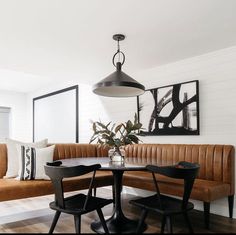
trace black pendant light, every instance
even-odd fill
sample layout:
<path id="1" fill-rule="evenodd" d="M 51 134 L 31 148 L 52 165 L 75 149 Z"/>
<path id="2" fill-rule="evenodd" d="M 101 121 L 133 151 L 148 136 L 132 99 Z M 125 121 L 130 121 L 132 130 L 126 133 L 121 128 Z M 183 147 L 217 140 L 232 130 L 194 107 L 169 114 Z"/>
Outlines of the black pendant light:
<path id="1" fill-rule="evenodd" d="M 120 50 L 119 41 L 125 40 L 125 36 L 121 34 L 115 34 L 114 36 L 113 34 L 113 39 L 117 41 L 118 45 L 118 47 L 117 51 L 114 55 L 112 60 L 113 64 L 116 68 L 116 71 L 111 74 L 93 86 L 93 92 L 98 95 L 112 97 L 128 97 L 137 96 L 143 94 L 145 90 L 145 87 L 141 84 L 123 72 L 121 71 L 122 65 L 123 65 L 125 61 L 125 57 L 124 53 Z M 117 55 L 120 57 L 122 54 L 123 60 L 121 63 L 120 61 L 115 64 L 114 60 Z"/>

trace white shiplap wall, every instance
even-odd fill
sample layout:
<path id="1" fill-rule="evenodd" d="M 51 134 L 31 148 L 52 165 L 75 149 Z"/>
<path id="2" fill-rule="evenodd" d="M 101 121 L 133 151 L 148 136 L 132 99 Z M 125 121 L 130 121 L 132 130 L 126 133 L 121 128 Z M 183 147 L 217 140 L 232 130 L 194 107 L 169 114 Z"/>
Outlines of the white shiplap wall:
<path id="1" fill-rule="evenodd" d="M 194 80 L 199 80 L 200 110 L 200 136 L 171 136 L 147 137 L 143 138 L 144 142 L 175 143 L 219 143 L 236 145 L 236 93 L 236 47 L 226 49 L 196 57 L 144 71 L 140 74 L 137 74 L 136 78 L 143 82 L 147 88 L 153 88 L 165 85 L 187 81 Z"/>
<path id="2" fill-rule="evenodd" d="M 128 119 L 133 119 L 136 109 L 137 104 L 136 102 L 136 98 L 111 98 L 103 97 L 95 95 L 92 91 L 92 87 L 88 85 L 83 84 L 79 84 L 79 143 L 88 143 L 93 133 L 91 121 L 96 121 L 100 120 L 103 122 L 107 123 L 111 121 L 114 122 L 124 122 Z M 27 104 L 28 108 L 28 112 L 31 120 L 29 122 L 30 134 L 29 138 L 32 139 L 32 98 L 40 96 L 46 94 L 78 84 L 74 81 L 63 82 L 28 94 L 28 100 Z"/>
<path id="3" fill-rule="evenodd" d="M 174 63 L 143 71 L 134 75 L 136 79 L 144 84 L 147 89 L 177 83 L 193 80 L 199 80 L 200 112 L 200 136 L 147 136 L 142 138 L 143 142 L 148 143 L 210 143 L 229 144 L 236 145 L 236 54 L 236 47 L 233 47 L 196 57 L 184 60 Z M 120 122 L 125 121 L 132 118 L 137 109 L 136 98 L 113 98 L 97 96 L 92 93 L 90 86 L 80 85 L 80 129 L 81 127 L 80 138 L 80 142 L 87 142 L 91 132 L 88 132 L 91 126 L 87 119 L 98 120 Z"/>

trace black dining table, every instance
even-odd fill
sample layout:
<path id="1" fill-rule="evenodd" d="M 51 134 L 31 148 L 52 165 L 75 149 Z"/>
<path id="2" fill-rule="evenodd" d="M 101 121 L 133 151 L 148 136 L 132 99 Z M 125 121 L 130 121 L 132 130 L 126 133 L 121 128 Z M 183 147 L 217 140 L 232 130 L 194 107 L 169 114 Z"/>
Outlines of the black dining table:
<path id="1" fill-rule="evenodd" d="M 66 159 L 62 160 L 62 166 L 88 165 L 100 163 L 101 167 L 99 170 L 111 171 L 113 173 L 114 181 L 114 207 L 112 215 L 108 218 L 106 218 L 106 222 L 108 229 L 110 233 L 135 233 L 138 224 L 138 220 L 132 220 L 126 217 L 123 212 L 121 204 L 122 180 L 124 171 L 142 171 L 146 170 L 145 165 L 139 162 L 136 162 L 136 160 L 131 158 L 126 158 L 124 162 L 113 162 L 107 157 L 89 157 L 87 158 L 74 158 Z M 103 227 L 100 222 L 93 221 L 91 225 L 92 230 L 98 233 L 104 233 Z M 143 224 L 142 231 L 146 231 L 146 224 Z"/>

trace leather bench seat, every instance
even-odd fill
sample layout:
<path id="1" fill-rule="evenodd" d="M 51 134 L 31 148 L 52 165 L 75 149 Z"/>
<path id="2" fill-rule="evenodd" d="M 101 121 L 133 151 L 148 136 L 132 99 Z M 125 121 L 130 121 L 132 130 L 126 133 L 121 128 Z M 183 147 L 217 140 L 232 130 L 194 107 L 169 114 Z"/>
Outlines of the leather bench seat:
<path id="1" fill-rule="evenodd" d="M 206 180 L 200 179 L 196 179 L 194 183 L 193 189 L 191 194 L 191 198 L 194 199 L 209 202 L 223 197 L 227 197 L 230 193 L 230 184 L 224 183 L 217 181 Z M 146 190 L 155 191 L 155 188 L 153 182 L 152 174 L 144 171 L 142 172 L 131 171 L 129 172 L 124 172 L 123 185 L 137 188 Z M 160 191 L 165 194 L 169 194 L 179 196 L 183 196 L 183 180 L 175 179 L 160 175 L 157 175 L 156 178 L 159 184 Z"/>
<path id="2" fill-rule="evenodd" d="M 41 196 L 51 194 L 54 192 L 52 186 L 51 180 L 36 180 L 20 181 L 12 178 L 10 179 L 0 179 L 0 192 L 5 192 L 0 194 L 0 201 L 14 200 L 23 198 Z M 70 179 L 66 179 L 62 182 L 65 186 L 65 192 L 72 191 L 83 189 L 88 189 L 92 174 L 87 174 L 85 175 L 79 177 L 81 178 L 75 177 Z M 94 186 L 97 187 L 109 186 L 113 184 L 113 177 L 110 171 L 96 171 L 96 177 L 94 182 Z"/>

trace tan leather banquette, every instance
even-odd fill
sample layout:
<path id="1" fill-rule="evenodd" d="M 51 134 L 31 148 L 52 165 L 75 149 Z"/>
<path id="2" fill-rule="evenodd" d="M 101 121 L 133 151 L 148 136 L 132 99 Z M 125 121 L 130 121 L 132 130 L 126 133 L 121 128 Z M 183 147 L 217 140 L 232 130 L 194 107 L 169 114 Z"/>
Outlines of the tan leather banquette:
<path id="1" fill-rule="evenodd" d="M 17 199 L 46 195 L 53 193 L 52 183 L 48 180 L 35 180 L 21 181 L 13 179 L 5 179 L 2 177 L 6 174 L 7 166 L 7 148 L 5 144 L 0 144 L 0 201 L 12 200 Z M 107 150 L 101 148 L 94 144 L 56 144 L 54 152 L 54 160 L 77 157 L 102 157 L 107 156 Z M 90 180 L 91 174 L 83 175 L 80 179 L 76 178 L 70 179 L 64 181 L 66 191 L 73 191 L 81 189 L 85 189 L 89 187 Z M 94 183 L 95 187 L 99 187 L 108 186 L 113 184 L 113 178 L 111 172 L 103 171 L 96 171 L 96 180 Z"/>
<path id="2" fill-rule="evenodd" d="M 126 146 L 126 156 L 129 161 L 146 165 L 147 164 L 169 165 L 182 161 L 196 162 L 200 164 L 200 171 L 198 177 L 195 182 L 191 196 L 191 198 L 202 201 L 204 204 L 205 226 L 209 227 L 210 202 L 221 198 L 228 197 L 230 218 L 232 217 L 235 188 L 235 151 L 233 146 L 229 145 L 201 145 L 173 144 L 139 144 L 135 145 Z M 36 196 L 46 195 L 52 193 L 52 188 L 50 182 L 45 180 L 23 181 L 18 181 L 13 179 L 0 179 L 0 201 L 10 200 Z M 56 144 L 54 155 L 54 160 L 76 157 L 102 157 L 107 156 L 107 150 L 92 144 Z M 143 172 L 128 171 L 124 173 L 123 181 L 123 185 L 142 189 L 154 191 L 151 173 Z M 158 176 L 161 192 L 164 193 L 178 196 L 182 195 L 183 186 L 181 181 L 172 179 L 162 176 Z M 98 171 L 96 175 L 96 187 L 108 186 L 113 184 L 112 172 Z M 89 177 L 85 176 L 78 185 L 77 179 L 66 181 L 67 191 L 88 188 Z M 1 178 L 5 175 L 7 168 L 7 153 L 5 144 L 0 144 L 0 176 Z"/>

